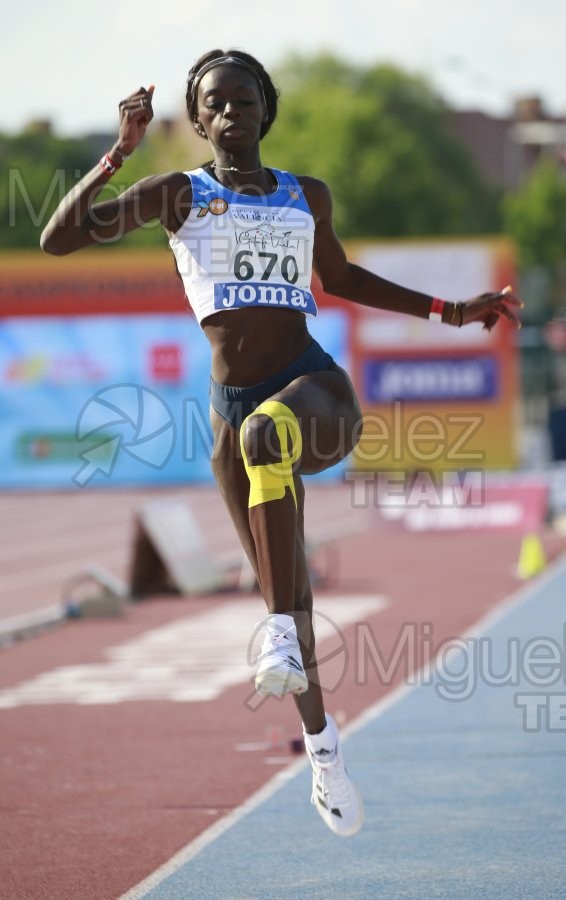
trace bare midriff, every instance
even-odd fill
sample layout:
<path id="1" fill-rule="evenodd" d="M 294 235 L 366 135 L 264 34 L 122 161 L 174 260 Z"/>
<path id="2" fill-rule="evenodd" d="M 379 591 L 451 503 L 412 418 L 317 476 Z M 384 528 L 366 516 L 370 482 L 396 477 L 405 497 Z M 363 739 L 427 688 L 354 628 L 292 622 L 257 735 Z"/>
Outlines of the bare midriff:
<path id="1" fill-rule="evenodd" d="M 212 348 L 212 376 L 218 383 L 243 387 L 253 385 L 263 381 L 285 368 L 306 350 L 312 339 L 308 331 L 305 316 L 301 313 L 288 310 L 267 309 L 219 311 L 203 320 L 202 328 Z"/>

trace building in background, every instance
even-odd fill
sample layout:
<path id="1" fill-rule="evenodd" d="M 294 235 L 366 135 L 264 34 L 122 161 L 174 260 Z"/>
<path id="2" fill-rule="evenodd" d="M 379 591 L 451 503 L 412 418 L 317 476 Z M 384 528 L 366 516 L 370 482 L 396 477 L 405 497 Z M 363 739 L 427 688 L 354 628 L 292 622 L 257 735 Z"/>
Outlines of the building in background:
<path id="1" fill-rule="evenodd" d="M 453 109 L 449 114 L 449 124 L 454 136 L 467 146 L 480 172 L 488 183 L 506 189 L 518 188 L 540 157 L 549 156 L 564 164 L 566 160 L 566 118 L 551 117 L 546 111 L 542 100 L 536 97 L 518 99 L 511 116 L 498 118 L 477 110 L 462 111 Z"/>

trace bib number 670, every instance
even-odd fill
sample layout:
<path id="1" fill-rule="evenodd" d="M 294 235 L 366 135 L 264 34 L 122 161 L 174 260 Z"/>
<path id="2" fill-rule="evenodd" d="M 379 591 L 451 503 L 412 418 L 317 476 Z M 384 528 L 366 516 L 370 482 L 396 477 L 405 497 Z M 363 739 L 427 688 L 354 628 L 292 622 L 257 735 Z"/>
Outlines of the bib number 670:
<path id="1" fill-rule="evenodd" d="M 234 273 L 236 278 L 240 281 L 245 281 L 250 280 L 255 277 L 255 271 L 249 257 L 253 257 L 255 251 L 249 250 L 242 250 L 236 254 L 234 262 Z M 299 275 L 297 262 L 293 256 L 287 255 L 281 261 L 281 274 L 285 281 L 291 284 L 296 284 Z M 257 256 L 261 259 L 268 260 L 261 274 L 260 280 L 267 281 L 272 273 L 275 266 L 278 260 L 278 255 L 274 253 L 258 252 Z"/>

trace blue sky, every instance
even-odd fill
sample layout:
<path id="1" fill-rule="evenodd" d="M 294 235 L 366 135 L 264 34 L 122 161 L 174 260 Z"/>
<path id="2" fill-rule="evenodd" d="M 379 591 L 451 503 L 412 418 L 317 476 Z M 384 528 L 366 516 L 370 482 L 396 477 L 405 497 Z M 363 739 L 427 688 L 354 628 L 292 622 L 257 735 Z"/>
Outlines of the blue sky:
<path id="1" fill-rule="evenodd" d="M 566 28 L 566 0 L 325 0 L 213 0 L 210 4 L 178 0 L 115 0 L 109 3 L 55 0 L 39 5 L 36 0 L 18 0 L 5 6 L 2 19 L 4 37 L 0 59 L 2 86 L 0 131 L 15 132 L 32 118 L 50 118 L 60 133 L 70 134 L 112 129 L 117 122 L 117 104 L 127 93 L 153 81 L 157 86 L 154 104 L 157 116 L 171 116 L 182 110 L 187 69 L 198 55 L 213 47 L 238 46 L 255 54 L 270 68 L 292 51 L 311 53 L 326 48 L 355 63 L 390 62 L 427 76 L 448 102 L 459 108 L 477 108 L 500 115 L 509 111 L 516 96 L 540 94 L 552 113 L 566 115 L 566 72 L 562 46 Z"/>

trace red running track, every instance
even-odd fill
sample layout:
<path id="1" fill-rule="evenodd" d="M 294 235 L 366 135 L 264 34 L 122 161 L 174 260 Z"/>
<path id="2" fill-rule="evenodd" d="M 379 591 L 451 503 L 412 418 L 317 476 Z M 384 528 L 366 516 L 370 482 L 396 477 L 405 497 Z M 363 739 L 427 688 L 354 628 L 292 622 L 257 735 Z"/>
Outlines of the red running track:
<path id="1" fill-rule="evenodd" d="M 55 702 L 47 696 L 29 703 L 20 687 L 20 705 L 0 709 L 2 748 L 0 763 L 2 858 L 0 869 L 0 897 L 12 900 L 103 900 L 119 897 L 211 824 L 243 802 L 291 759 L 287 741 L 301 731 L 292 701 L 269 701 L 253 712 L 246 705 L 250 687 L 245 678 L 207 701 L 136 700 L 114 703 Z M 335 580 L 328 595 L 386 597 L 389 605 L 364 617 L 385 659 L 389 659 L 406 623 L 431 623 L 435 643 L 461 633 L 520 586 L 515 574 L 521 535 L 490 532 L 483 534 L 405 534 L 371 530 L 365 519 L 366 531 L 340 541 Z M 263 613 L 260 597 L 225 596 L 212 598 L 158 599 L 133 606 L 122 620 L 75 622 L 12 647 L 0 653 L 0 699 L 15 695 L 8 690 L 60 667 L 108 664 L 108 649 L 127 644 L 168 623 L 194 622 L 215 611 L 228 621 L 235 604 L 249 604 L 251 615 L 259 619 Z M 323 669 L 330 684 L 343 674 L 340 685 L 326 698 L 329 709 L 349 721 L 404 679 L 401 667 L 384 683 L 370 666 L 362 684 L 356 666 L 356 628 L 352 623 L 343 630 L 350 656 L 339 653 Z M 275 737 L 278 726 L 282 731 L 282 748 L 263 748 L 266 738 Z M 311 816 L 313 829 L 324 827 L 305 798 L 304 816 Z M 548 534 L 544 543 L 550 556 L 558 551 L 559 542 Z M 105 499 L 109 515 L 118 515 L 109 494 Z M 260 744 L 254 751 L 237 749 L 242 744 Z M 33 541 L 28 541 L 29 565 L 33 562 Z M 80 683 L 81 669 L 72 669 Z M 93 516 L 100 528 L 100 512 Z"/>

